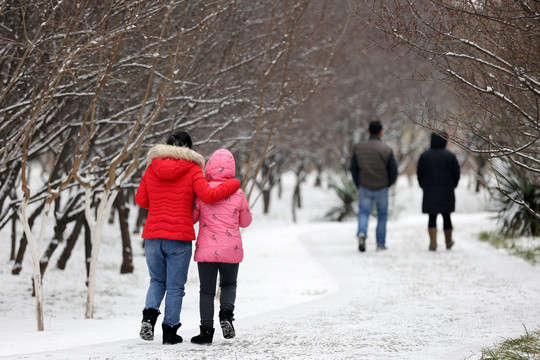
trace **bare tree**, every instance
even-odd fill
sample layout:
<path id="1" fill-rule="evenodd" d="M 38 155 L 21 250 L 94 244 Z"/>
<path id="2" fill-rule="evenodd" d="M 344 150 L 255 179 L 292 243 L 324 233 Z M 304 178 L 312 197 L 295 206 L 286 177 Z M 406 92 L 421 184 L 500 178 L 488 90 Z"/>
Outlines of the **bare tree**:
<path id="1" fill-rule="evenodd" d="M 145 150 L 154 142 L 163 141 L 166 135 L 180 127 L 192 133 L 197 146 L 205 145 L 208 150 L 220 145 L 236 150 L 251 148 L 243 187 L 253 189 L 265 158 L 275 152 L 288 130 L 293 129 L 297 113 L 328 76 L 326 68 L 335 57 L 335 46 L 344 27 L 339 27 L 330 38 L 318 24 L 330 24 L 321 16 L 325 3 L 307 1 L 277 3 L 225 0 L 208 3 L 204 1 L 102 2 L 5 1 L 0 8 L 0 62 L 2 66 L 0 100 L 0 225 L 5 226 L 18 208 L 26 231 L 19 250 L 24 255 L 24 244 L 30 244 L 34 259 L 48 259 L 62 238 L 66 223 L 74 221 L 75 225 L 58 265 L 64 268 L 71 248 L 84 226 L 88 253 L 88 289 L 86 317 L 93 317 L 96 276 L 103 226 L 120 192 L 134 189 L 145 166 Z M 52 201 L 58 207 L 54 217 L 57 231 L 44 254 L 41 248 L 42 237 L 34 238 L 31 227 L 39 217 L 45 225 Z M 46 154 L 54 154 L 53 166 L 47 169 L 49 178 L 31 186 L 39 190 L 29 193 L 28 166 Z M 35 273 L 36 296 L 40 299 L 41 280 Z M 8 191 L 20 185 L 24 188 L 24 196 Z M 70 202 L 59 195 L 69 191 Z M 129 241 L 123 238 L 123 249 L 129 249 Z M 33 212 L 28 216 L 26 206 L 32 206 Z"/>
<path id="2" fill-rule="evenodd" d="M 502 157 L 521 170 L 530 183 L 536 183 L 540 172 L 540 114 L 540 81 L 538 77 L 540 41 L 540 2 L 532 0 L 499 1 L 401 0 L 358 0 L 357 16 L 387 35 L 387 46 L 402 46 L 417 54 L 430 63 L 439 71 L 433 77 L 453 88 L 459 101 L 447 107 L 428 99 L 423 109 L 411 109 L 411 118 L 428 128 L 436 130 L 443 127 L 450 131 L 450 139 L 468 150 L 486 157 L 490 161 Z M 540 214 L 521 199 L 519 188 L 514 195 L 505 191 L 506 195 L 540 219 Z M 369 7 L 370 13 L 365 17 L 362 11 Z M 425 116 L 417 117 L 418 112 Z"/>

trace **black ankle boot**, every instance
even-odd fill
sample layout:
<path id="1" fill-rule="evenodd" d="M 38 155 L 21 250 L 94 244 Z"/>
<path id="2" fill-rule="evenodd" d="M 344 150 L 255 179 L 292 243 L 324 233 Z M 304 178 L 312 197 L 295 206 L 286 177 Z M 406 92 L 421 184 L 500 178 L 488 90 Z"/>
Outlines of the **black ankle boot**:
<path id="1" fill-rule="evenodd" d="M 213 339 L 213 335 L 215 330 L 213 327 L 207 326 L 200 326 L 200 334 L 196 336 L 194 336 L 191 340 L 192 343 L 201 344 L 211 344 Z"/>
<path id="2" fill-rule="evenodd" d="M 140 336 L 142 340 L 152 341 L 154 338 L 154 328 L 157 318 L 160 315 L 159 310 L 151 308 L 143 309 L 143 317 L 141 325 Z"/>
<path id="3" fill-rule="evenodd" d="M 177 331 L 181 325 L 181 324 L 176 325 L 171 327 L 171 326 L 164 324 L 162 324 L 163 334 L 163 344 L 175 344 L 180 343 L 183 341 L 182 337 L 176 334 Z"/>
<path id="4" fill-rule="evenodd" d="M 233 311 L 228 309 L 222 309 L 224 310 L 220 310 L 219 315 L 220 325 L 222 329 L 224 339 L 230 339 L 235 337 L 235 331 L 234 327 L 232 323 L 234 320 L 233 315 Z"/>

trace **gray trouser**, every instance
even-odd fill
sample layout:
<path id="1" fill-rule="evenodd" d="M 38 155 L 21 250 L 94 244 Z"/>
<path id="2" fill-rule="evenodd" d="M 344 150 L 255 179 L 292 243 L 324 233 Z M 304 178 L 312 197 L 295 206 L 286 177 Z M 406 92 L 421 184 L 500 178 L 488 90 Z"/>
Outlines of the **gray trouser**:
<path id="1" fill-rule="evenodd" d="M 201 322 L 201 326 L 206 326 L 213 327 L 214 309 L 214 299 L 216 292 L 216 285 L 218 272 L 219 272 L 221 292 L 220 297 L 220 309 L 234 310 L 234 306 L 236 297 L 237 279 L 239 264 L 198 262 L 198 270 L 200 282 L 200 291 L 199 306 Z"/>

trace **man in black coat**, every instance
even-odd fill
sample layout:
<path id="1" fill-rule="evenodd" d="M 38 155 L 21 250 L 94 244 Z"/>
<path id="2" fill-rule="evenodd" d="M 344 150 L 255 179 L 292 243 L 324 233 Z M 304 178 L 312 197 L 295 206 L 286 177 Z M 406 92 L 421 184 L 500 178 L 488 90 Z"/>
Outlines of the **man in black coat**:
<path id="1" fill-rule="evenodd" d="M 443 130 L 437 133 L 432 133 L 431 138 L 431 148 L 421 154 L 418 162 L 417 173 L 418 182 L 423 191 L 422 212 L 429 214 L 428 229 L 430 240 L 429 250 L 435 251 L 437 247 L 437 242 L 436 238 L 437 234 L 436 222 L 437 214 L 441 214 L 443 218 L 443 228 L 447 250 L 455 244 L 452 238 L 452 224 L 450 215 L 455 209 L 455 199 L 454 190 L 457 186 L 460 178 L 460 167 L 455 155 L 446 149 L 447 140 L 446 139 L 447 135 Z"/>

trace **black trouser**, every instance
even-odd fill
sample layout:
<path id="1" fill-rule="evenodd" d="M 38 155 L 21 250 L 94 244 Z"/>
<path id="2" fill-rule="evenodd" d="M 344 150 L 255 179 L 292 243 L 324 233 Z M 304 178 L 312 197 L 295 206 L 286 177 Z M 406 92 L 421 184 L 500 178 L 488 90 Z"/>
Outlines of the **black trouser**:
<path id="1" fill-rule="evenodd" d="M 452 224 L 450 216 L 450 214 L 441 214 L 443 218 L 443 228 L 444 230 L 448 230 L 452 229 Z M 436 219 L 438 214 L 429 214 L 428 227 L 429 228 L 436 228 Z"/>
<path id="2" fill-rule="evenodd" d="M 198 262 L 198 270 L 200 282 L 200 293 L 199 306 L 201 322 L 201 326 L 206 326 L 213 327 L 214 309 L 214 299 L 216 292 L 216 285 L 218 272 L 219 272 L 221 292 L 220 297 L 220 309 L 234 310 L 234 306 L 236 297 L 237 279 L 239 264 L 221 263 Z"/>

